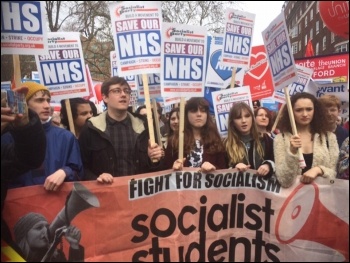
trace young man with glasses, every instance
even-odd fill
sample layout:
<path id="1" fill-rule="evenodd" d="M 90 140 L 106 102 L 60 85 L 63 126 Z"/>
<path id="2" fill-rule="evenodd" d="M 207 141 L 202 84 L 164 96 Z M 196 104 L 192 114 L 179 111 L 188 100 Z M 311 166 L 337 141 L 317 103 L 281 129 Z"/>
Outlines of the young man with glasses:
<path id="1" fill-rule="evenodd" d="M 113 183 L 113 177 L 124 176 L 150 172 L 156 170 L 160 166 L 150 160 L 160 160 L 162 155 L 162 148 L 155 144 L 149 146 L 149 134 L 148 130 L 145 126 L 144 120 L 128 112 L 131 90 L 129 85 L 125 79 L 120 77 L 115 76 L 103 82 L 101 89 L 102 98 L 107 107 L 106 111 L 95 117 L 90 118 L 83 128 L 80 135 L 79 140 L 84 167 L 85 175 L 85 180 L 96 180 L 101 183 Z"/>

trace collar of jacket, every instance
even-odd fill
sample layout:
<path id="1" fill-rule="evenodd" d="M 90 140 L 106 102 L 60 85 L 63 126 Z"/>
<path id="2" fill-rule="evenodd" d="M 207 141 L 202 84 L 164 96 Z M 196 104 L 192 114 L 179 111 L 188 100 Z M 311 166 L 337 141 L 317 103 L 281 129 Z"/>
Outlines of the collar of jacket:
<path id="1" fill-rule="evenodd" d="M 102 131 L 103 133 L 106 129 L 107 125 L 106 119 L 107 113 L 107 111 L 105 111 L 97 116 L 90 118 L 88 121 L 92 123 L 94 127 Z M 134 130 L 136 133 L 140 133 L 144 131 L 145 129 L 144 123 L 143 120 L 132 114 L 128 112 L 127 113 L 131 120 L 132 126 Z"/>

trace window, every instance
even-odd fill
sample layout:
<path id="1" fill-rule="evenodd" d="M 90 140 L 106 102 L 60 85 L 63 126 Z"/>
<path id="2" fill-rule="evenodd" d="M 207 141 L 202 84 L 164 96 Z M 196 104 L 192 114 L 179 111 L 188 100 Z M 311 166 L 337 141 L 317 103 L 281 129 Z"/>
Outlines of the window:
<path id="1" fill-rule="evenodd" d="M 310 23 L 313 19 L 313 9 L 311 9 L 310 12 Z"/>
<path id="2" fill-rule="evenodd" d="M 326 48 L 326 36 L 324 36 L 323 39 L 323 43 L 322 50 L 325 50 Z"/>
<path id="3" fill-rule="evenodd" d="M 313 28 L 311 28 L 310 31 L 310 39 L 313 39 Z"/>
<path id="4" fill-rule="evenodd" d="M 294 38 L 298 36 L 298 26 L 296 26 L 292 28 L 291 31 L 291 37 Z"/>
<path id="5" fill-rule="evenodd" d="M 317 21 L 316 24 L 316 36 L 319 32 L 319 21 Z"/>
<path id="6" fill-rule="evenodd" d="M 319 43 L 316 43 L 316 48 L 315 55 L 317 56 L 319 53 Z"/>
<path id="7" fill-rule="evenodd" d="M 341 44 L 339 44 L 339 45 L 335 47 L 336 51 L 336 53 L 345 52 L 347 52 L 347 44 L 345 43 Z"/>
<path id="8" fill-rule="evenodd" d="M 316 13 L 319 13 L 319 5 L 316 1 Z"/>
<path id="9" fill-rule="evenodd" d="M 301 50 L 301 41 L 298 42 L 299 46 L 299 50 Z"/>
<path id="10" fill-rule="evenodd" d="M 300 16 L 302 16 L 302 8 L 300 8 Z"/>
<path id="11" fill-rule="evenodd" d="M 335 39 L 335 35 L 332 31 L 331 33 L 331 43 L 334 43 Z"/>
<path id="12" fill-rule="evenodd" d="M 294 42 L 293 44 L 292 42 L 292 50 L 293 54 L 296 54 L 298 51 L 298 42 Z"/>
<path id="13" fill-rule="evenodd" d="M 306 1 L 306 10 L 308 7 L 308 1 Z"/>
<path id="14" fill-rule="evenodd" d="M 305 16 L 305 29 L 307 27 L 308 23 L 308 18 L 309 17 Z"/>
<path id="15" fill-rule="evenodd" d="M 301 33 L 302 32 L 301 29 L 301 23 L 299 23 L 298 28 L 298 32 Z"/>
<path id="16" fill-rule="evenodd" d="M 305 46 L 308 44 L 308 42 L 307 44 L 308 38 L 306 34 L 305 36 L 305 40 L 304 38 L 305 42 Z"/>

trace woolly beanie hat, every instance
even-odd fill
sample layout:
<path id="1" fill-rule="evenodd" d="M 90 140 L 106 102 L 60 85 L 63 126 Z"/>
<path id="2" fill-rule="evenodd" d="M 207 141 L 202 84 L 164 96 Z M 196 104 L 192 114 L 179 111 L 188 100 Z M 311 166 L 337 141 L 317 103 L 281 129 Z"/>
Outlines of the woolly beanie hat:
<path id="1" fill-rule="evenodd" d="M 33 226 L 37 223 L 41 221 L 46 221 L 47 223 L 47 219 L 42 215 L 38 213 L 31 212 L 20 218 L 14 227 L 14 234 L 16 243 L 19 243 L 26 235 Z"/>
<path id="2" fill-rule="evenodd" d="M 27 87 L 28 88 L 28 92 L 26 96 L 26 101 L 28 101 L 36 92 L 41 91 L 49 91 L 49 89 L 43 85 L 36 82 L 23 82 L 21 86 L 23 87 Z"/>

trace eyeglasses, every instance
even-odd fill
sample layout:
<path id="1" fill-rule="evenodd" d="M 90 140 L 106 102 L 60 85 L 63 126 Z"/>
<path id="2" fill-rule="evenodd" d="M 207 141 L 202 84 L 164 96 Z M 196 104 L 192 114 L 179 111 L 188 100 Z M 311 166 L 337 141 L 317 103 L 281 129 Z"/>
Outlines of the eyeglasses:
<path id="1" fill-rule="evenodd" d="M 125 93 L 123 94 L 130 95 L 132 91 L 130 90 L 132 89 L 126 88 L 124 89 L 116 88 L 114 89 L 109 90 L 109 94 L 111 91 L 113 94 L 120 95 L 122 94 L 123 91 Z"/>

